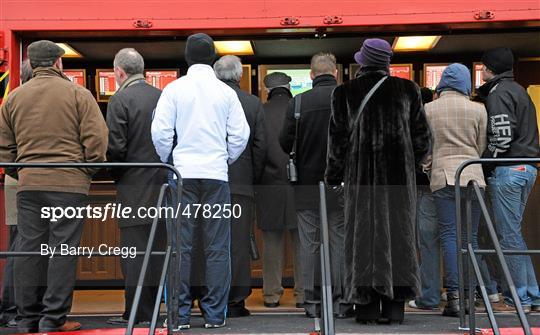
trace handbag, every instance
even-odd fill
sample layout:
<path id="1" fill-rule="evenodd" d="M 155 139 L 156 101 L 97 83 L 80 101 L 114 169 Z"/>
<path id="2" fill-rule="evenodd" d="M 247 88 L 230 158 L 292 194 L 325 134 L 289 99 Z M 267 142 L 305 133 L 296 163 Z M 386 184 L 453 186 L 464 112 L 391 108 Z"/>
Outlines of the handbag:
<path id="1" fill-rule="evenodd" d="M 288 179 L 290 183 L 296 183 L 298 180 L 296 165 L 296 155 L 297 147 L 298 131 L 300 115 L 301 101 L 301 94 L 295 97 L 295 108 L 294 112 L 295 124 L 295 133 L 293 145 L 291 152 L 289 154 L 289 160 L 287 164 L 287 171 Z"/>

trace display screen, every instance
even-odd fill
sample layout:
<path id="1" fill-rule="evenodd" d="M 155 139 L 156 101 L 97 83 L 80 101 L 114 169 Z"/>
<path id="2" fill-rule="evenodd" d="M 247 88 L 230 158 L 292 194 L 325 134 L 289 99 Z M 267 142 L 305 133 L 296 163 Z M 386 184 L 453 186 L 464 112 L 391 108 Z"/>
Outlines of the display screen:
<path id="1" fill-rule="evenodd" d="M 475 88 L 479 88 L 481 86 L 486 82 L 482 80 L 482 72 L 483 64 L 481 63 L 474 63 L 473 79 Z"/>
<path id="2" fill-rule="evenodd" d="M 425 64 L 424 67 L 424 86 L 430 88 L 431 90 L 435 90 L 441 79 L 443 71 L 449 65 L 447 64 Z"/>
<path id="3" fill-rule="evenodd" d="M 84 87 L 86 87 L 86 71 L 83 69 L 70 69 L 66 70 L 67 69 L 63 70 L 64 75 L 71 81 Z"/>
<path id="4" fill-rule="evenodd" d="M 168 84 L 172 82 L 178 78 L 178 70 L 147 70 L 145 73 L 146 81 L 151 85 L 161 90 L 163 90 Z"/>
<path id="5" fill-rule="evenodd" d="M 393 76 L 409 80 L 412 80 L 413 78 L 412 64 L 401 64 L 397 65 L 390 65 L 390 75 Z"/>
<path id="6" fill-rule="evenodd" d="M 114 72 L 111 68 L 111 70 L 96 70 L 96 81 L 98 97 L 98 101 L 107 101 L 110 96 L 114 95 L 117 89 Z"/>
<path id="7" fill-rule="evenodd" d="M 268 70 L 267 73 L 268 74 L 275 72 L 281 72 L 286 74 L 291 77 L 291 83 L 290 81 L 291 91 L 292 95 L 295 96 L 306 91 L 310 90 L 312 87 L 312 81 L 310 75 L 310 69 L 309 68 L 305 69 L 276 69 Z"/>

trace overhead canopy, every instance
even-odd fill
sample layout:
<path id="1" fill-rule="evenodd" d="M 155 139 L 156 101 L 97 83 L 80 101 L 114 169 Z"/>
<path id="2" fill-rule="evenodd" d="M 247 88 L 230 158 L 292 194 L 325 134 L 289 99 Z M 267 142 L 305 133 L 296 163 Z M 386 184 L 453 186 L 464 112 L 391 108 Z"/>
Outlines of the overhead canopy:
<path id="1" fill-rule="evenodd" d="M 466 0 L 442 1 L 422 0 L 410 1 L 398 0 L 391 1 L 377 0 L 359 1 L 355 0 L 333 1 L 308 0 L 290 1 L 231 0 L 227 1 L 137 0 L 124 1 L 120 0 L 96 1 L 44 0 L 3 0 L 0 17 L 5 23 L 2 27 L 25 30 L 37 29 L 66 30 L 95 30 L 132 29 L 137 25 L 141 29 L 160 30 L 183 29 L 243 29 L 247 28 L 258 29 L 314 27 L 340 27 L 363 26 L 455 24 L 461 23 L 528 21 L 540 20 L 540 2 L 536 0 L 494 1 L 474 1 Z"/>

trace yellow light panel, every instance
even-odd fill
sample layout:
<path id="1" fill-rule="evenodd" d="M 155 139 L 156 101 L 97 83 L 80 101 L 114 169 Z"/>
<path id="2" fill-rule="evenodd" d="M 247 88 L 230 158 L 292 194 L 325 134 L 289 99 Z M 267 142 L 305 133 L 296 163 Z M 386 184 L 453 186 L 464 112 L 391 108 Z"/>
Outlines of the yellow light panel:
<path id="1" fill-rule="evenodd" d="M 215 41 L 214 43 L 218 54 L 223 55 L 255 55 L 250 41 Z"/>
<path id="2" fill-rule="evenodd" d="M 404 51 L 427 51 L 435 47 L 438 41 L 440 40 L 441 36 L 408 36 L 404 37 L 399 37 L 394 41 L 393 46 L 393 50 L 397 52 Z"/>
<path id="3" fill-rule="evenodd" d="M 65 54 L 61 57 L 66 58 L 83 58 L 83 56 L 69 45 L 66 43 L 56 43 L 58 46 L 62 48 L 65 52 Z"/>

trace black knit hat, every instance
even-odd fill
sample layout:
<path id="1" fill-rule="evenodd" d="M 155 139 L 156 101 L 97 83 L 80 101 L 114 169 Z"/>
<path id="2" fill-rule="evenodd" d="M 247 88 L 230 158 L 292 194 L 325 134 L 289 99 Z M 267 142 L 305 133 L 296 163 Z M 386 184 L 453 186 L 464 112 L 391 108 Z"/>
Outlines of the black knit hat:
<path id="1" fill-rule="evenodd" d="M 50 66 L 50 63 L 55 61 L 59 58 L 64 55 L 65 51 L 53 42 L 46 40 L 40 40 L 30 44 L 27 49 L 27 54 L 30 61 L 32 67 L 46 66 Z"/>
<path id="2" fill-rule="evenodd" d="M 513 69 L 514 58 L 511 50 L 504 47 L 489 50 L 484 53 L 481 60 L 484 65 L 491 71 L 495 74 L 500 74 L 504 72 L 509 71 Z"/>
<path id="3" fill-rule="evenodd" d="M 216 53 L 215 49 L 214 42 L 211 37 L 203 33 L 197 33 L 188 37 L 185 50 L 185 58 L 189 66 L 196 64 L 201 64 L 212 65 L 216 58 Z"/>

